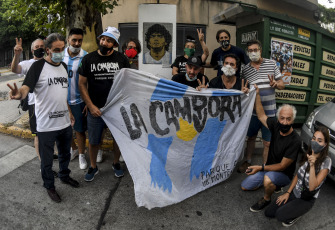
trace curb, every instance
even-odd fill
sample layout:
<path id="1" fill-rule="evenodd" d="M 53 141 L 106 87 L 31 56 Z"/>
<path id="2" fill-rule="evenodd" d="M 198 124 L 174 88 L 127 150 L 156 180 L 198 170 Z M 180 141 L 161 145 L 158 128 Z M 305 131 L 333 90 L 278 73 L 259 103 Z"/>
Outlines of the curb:
<path id="1" fill-rule="evenodd" d="M 34 137 L 32 135 L 30 130 L 28 129 L 24 129 L 13 126 L 8 126 L 1 124 L 0 125 L 0 133 L 1 133 L 14 136 L 21 138 L 30 139 L 34 139 Z M 101 148 L 104 150 L 112 150 L 113 148 L 113 140 L 110 140 L 104 139 Z M 88 139 L 86 139 L 86 147 L 88 147 Z"/>

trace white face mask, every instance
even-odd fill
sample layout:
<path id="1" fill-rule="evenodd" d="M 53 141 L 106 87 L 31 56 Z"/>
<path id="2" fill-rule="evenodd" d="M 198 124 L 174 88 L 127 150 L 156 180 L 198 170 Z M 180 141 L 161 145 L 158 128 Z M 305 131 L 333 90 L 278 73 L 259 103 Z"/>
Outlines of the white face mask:
<path id="1" fill-rule="evenodd" d="M 258 52 L 252 52 L 248 54 L 251 61 L 257 62 L 260 58 L 260 51 L 256 51 Z"/>
<path id="2" fill-rule="evenodd" d="M 236 70 L 231 66 L 230 65 L 226 65 L 221 68 L 221 69 L 224 75 L 228 77 L 234 76 L 236 74 Z"/>
<path id="3" fill-rule="evenodd" d="M 79 53 L 81 49 L 80 47 L 78 48 L 76 48 L 70 45 L 69 48 L 69 49 L 71 52 L 72 53 Z"/>
<path id="4" fill-rule="evenodd" d="M 190 78 L 186 72 L 186 77 L 187 81 L 193 81 L 197 80 L 197 76 L 193 77 L 195 78 Z"/>

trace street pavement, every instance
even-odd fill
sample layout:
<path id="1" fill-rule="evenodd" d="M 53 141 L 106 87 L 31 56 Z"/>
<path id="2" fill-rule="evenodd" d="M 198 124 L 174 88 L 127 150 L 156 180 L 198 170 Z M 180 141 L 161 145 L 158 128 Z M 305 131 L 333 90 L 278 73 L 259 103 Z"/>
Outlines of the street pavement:
<path id="1" fill-rule="evenodd" d="M 18 113 L 17 102 L 12 104 L 5 100 L 0 100 L 0 123 L 2 127 L 0 137 L 0 229 L 112 229 L 221 229 L 285 229 L 278 220 L 265 218 L 263 211 L 253 214 L 248 208 L 264 195 L 262 189 L 250 192 L 245 192 L 240 189 L 240 183 L 247 175 L 235 172 L 227 180 L 179 203 L 162 208 L 156 208 L 149 210 L 143 207 L 137 207 L 135 202 L 133 181 L 127 171 L 126 164 L 122 164 L 126 175 L 122 178 L 116 178 L 111 167 L 113 154 L 109 148 L 104 149 L 103 162 L 98 164 L 100 172 L 92 182 L 84 182 L 84 175 L 88 171 L 79 169 L 78 158 L 70 162 L 71 176 L 80 182 L 80 188 L 73 188 L 61 183 L 57 178 L 55 182 L 56 188 L 62 199 L 62 203 L 54 203 L 48 196 L 42 185 L 40 170 L 40 163 L 36 155 L 32 139 L 12 136 L 2 131 L 11 127 L 18 127 L 24 131 L 28 128 L 18 122 L 24 115 L 18 115 L 18 119 L 14 116 L 7 116 L 11 114 Z M 291 229 L 335 229 L 335 218 L 331 210 L 335 210 L 335 183 L 327 179 L 312 210 L 302 217 Z M 253 161 L 256 165 L 261 163 L 261 142 L 258 141 Z M 54 161 L 54 170 L 58 171 L 58 161 Z M 4 122 L 8 117 L 12 118 L 8 123 Z M 11 78 L 7 81 L 19 81 Z M 15 136 L 18 132 L 12 132 Z M 88 153 L 85 157 L 88 161 Z"/>

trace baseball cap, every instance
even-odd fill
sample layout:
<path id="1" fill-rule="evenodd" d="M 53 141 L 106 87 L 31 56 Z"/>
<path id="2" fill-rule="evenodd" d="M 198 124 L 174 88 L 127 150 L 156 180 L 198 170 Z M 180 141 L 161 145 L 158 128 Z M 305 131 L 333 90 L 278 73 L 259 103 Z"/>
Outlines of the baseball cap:
<path id="1" fill-rule="evenodd" d="M 117 44 L 113 45 L 115 46 L 118 46 L 119 45 L 119 41 L 118 40 L 120 36 L 120 33 L 118 29 L 117 28 L 108 26 L 102 34 L 97 37 L 100 38 L 102 36 L 107 36 L 114 39 L 115 40 Z"/>
<path id="2" fill-rule="evenodd" d="M 200 58 L 195 56 L 191 56 L 193 57 L 189 57 L 187 61 L 188 66 L 189 65 L 192 65 L 198 67 L 202 67 L 202 62 Z"/>

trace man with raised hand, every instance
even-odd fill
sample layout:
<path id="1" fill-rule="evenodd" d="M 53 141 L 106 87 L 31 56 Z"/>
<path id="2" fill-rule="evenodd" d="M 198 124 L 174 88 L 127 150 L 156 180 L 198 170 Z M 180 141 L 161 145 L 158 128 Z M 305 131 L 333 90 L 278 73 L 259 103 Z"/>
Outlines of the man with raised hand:
<path id="1" fill-rule="evenodd" d="M 99 171 L 96 162 L 98 152 L 102 137 L 103 129 L 107 126 L 101 116 L 102 114 L 100 110 L 105 104 L 110 90 L 113 84 L 115 71 L 124 68 L 130 68 L 130 64 L 126 56 L 121 53 L 114 50 L 113 48 L 118 46 L 120 33 L 115 27 L 107 27 L 105 31 L 98 37 L 99 41 L 99 49 L 85 56 L 78 71 L 80 75 L 79 78 L 79 87 L 81 95 L 87 106 L 88 110 L 87 122 L 88 126 L 89 144 L 90 167 L 85 177 L 85 182 L 93 181 L 94 177 Z M 115 139 L 113 143 L 114 160 L 112 165 L 116 177 L 122 177 L 124 173 L 120 166 L 119 159 L 121 154 Z"/>
<path id="2" fill-rule="evenodd" d="M 52 171 L 54 146 L 55 142 L 57 143 L 59 160 L 59 171 L 58 176 L 62 182 L 73 187 L 79 187 L 79 183 L 71 178 L 69 175 L 71 171 L 68 167 L 70 160 L 70 149 L 72 136 L 71 119 L 74 123 L 73 115 L 69 113 L 67 101 L 68 85 L 68 76 L 66 64 L 62 62 L 64 56 L 65 42 L 65 38 L 61 35 L 57 33 L 53 33 L 48 36 L 45 42 L 47 55 L 44 59 L 34 62 L 29 70 L 21 88 L 18 89 L 14 82 L 14 86 L 7 84 L 10 89 L 10 98 L 18 100 L 24 99 L 30 91 L 35 93 L 35 109 L 37 124 L 37 133 L 39 140 L 39 146 L 41 161 L 41 170 L 43 182 L 49 196 L 54 202 L 58 202 L 62 201 L 55 189 L 54 178 Z"/>

